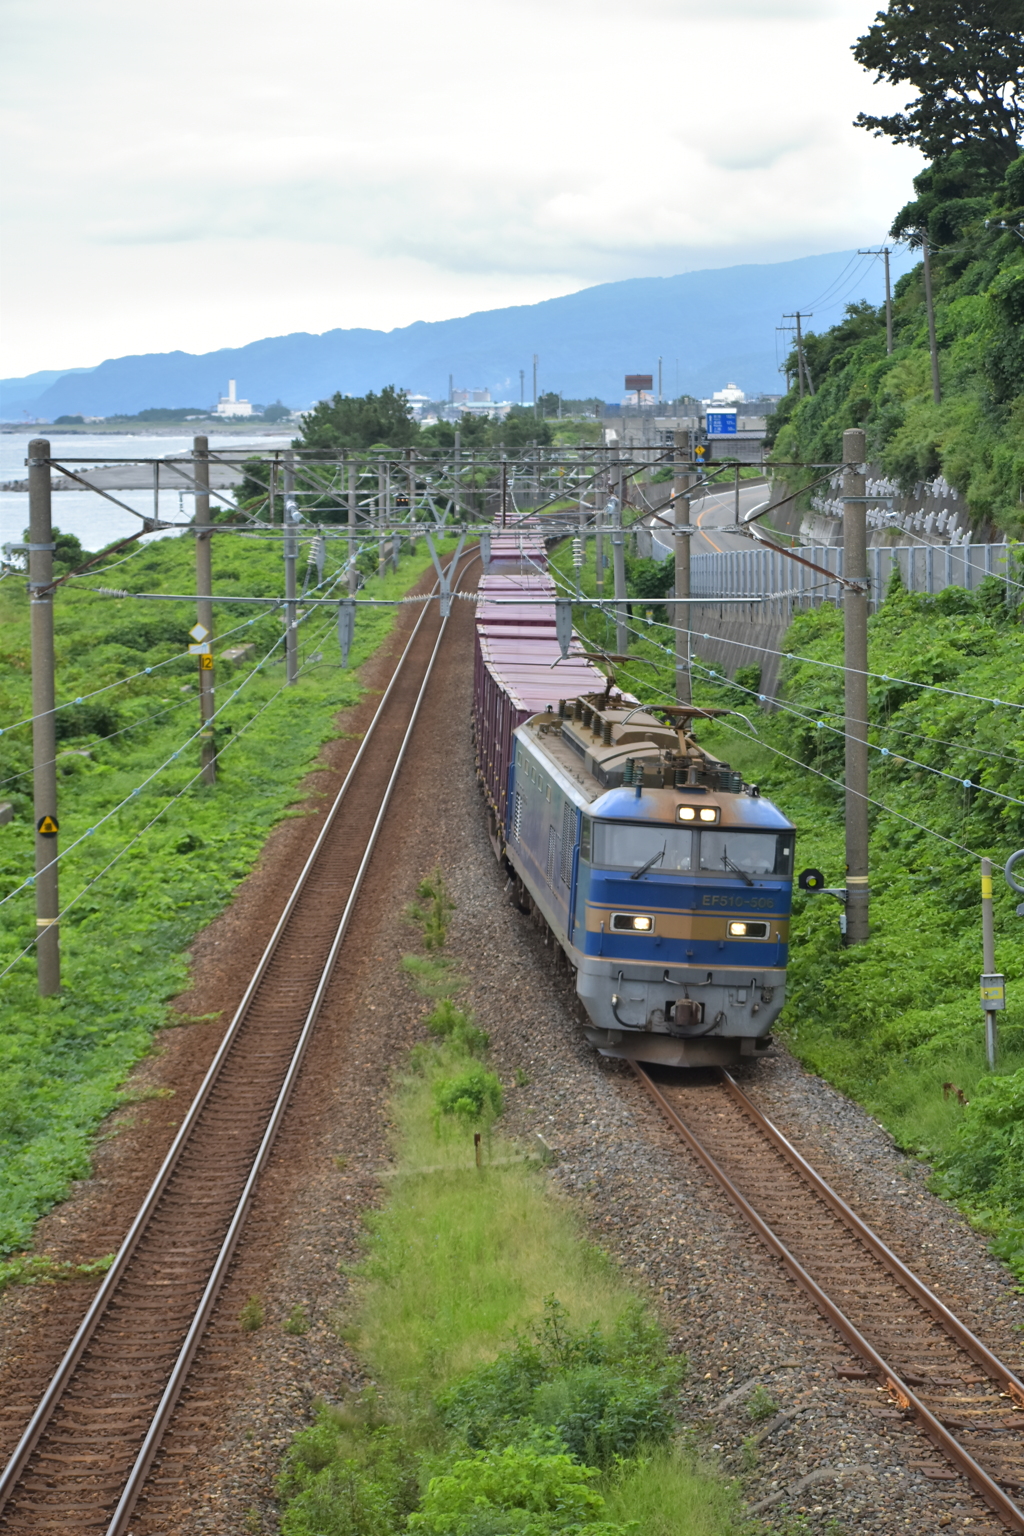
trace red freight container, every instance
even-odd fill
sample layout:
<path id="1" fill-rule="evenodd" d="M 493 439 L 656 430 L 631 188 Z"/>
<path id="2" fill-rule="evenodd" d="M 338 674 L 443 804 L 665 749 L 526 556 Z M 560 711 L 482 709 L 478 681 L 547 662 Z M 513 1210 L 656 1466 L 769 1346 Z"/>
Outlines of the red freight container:
<path id="1" fill-rule="evenodd" d="M 474 713 L 477 760 L 487 799 L 499 825 L 504 828 L 509 775 L 513 751 L 512 732 L 526 719 L 561 700 L 604 689 L 606 677 L 582 655 L 575 637 L 569 658 L 562 658 L 555 634 L 554 584 L 549 576 L 498 574 L 482 576 L 478 587 L 482 600 L 477 610 L 474 688 Z M 550 598 L 552 603 L 509 606 L 492 601 L 518 595 Z"/>

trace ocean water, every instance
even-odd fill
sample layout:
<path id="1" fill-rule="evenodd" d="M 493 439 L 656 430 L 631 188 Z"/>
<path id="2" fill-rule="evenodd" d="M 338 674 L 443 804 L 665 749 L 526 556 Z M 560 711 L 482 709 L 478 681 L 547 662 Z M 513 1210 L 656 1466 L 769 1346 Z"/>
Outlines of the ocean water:
<path id="1" fill-rule="evenodd" d="M 78 537 L 84 549 L 95 551 L 137 529 L 139 519 L 98 494 L 84 490 L 80 492 L 54 492 L 52 500 L 53 525 Z M 52 431 L 49 438 L 53 458 L 94 458 L 96 465 L 137 454 L 141 458 L 163 457 L 190 451 L 192 436 L 112 434 L 69 434 Z M 0 484 L 26 478 L 25 461 L 29 439 L 44 434 L 44 429 L 34 428 L 23 433 L 0 433 Z M 0 543 L 22 541 L 28 521 L 28 492 L 0 492 Z M 267 449 L 290 446 L 291 434 L 274 435 L 210 434 L 210 448 Z M 195 499 L 186 492 L 161 489 L 159 515 L 168 521 L 183 522 L 192 519 Z M 154 499 L 152 491 L 113 491 L 118 500 L 148 516 L 153 516 Z M 168 533 L 153 533 L 138 542 L 169 536 Z"/>

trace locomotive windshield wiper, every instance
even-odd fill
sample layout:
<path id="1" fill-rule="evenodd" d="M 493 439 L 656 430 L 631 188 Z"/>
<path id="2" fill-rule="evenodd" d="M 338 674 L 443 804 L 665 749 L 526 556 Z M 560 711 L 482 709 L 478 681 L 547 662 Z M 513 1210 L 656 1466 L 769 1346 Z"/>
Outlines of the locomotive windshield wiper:
<path id="1" fill-rule="evenodd" d="M 723 852 L 722 857 L 723 866 L 740 876 L 748 886 L 753 886 L 753 881 L 745 871 L 731 860 L 726 852 Z"/>
<path id="2" fill-rule="evenodd" d="M 630 875 L 630 879 L 637 879 L 653 866 L 659 859 L 663 859 L 665 855 L 667 842 L 642 866 Z"/>

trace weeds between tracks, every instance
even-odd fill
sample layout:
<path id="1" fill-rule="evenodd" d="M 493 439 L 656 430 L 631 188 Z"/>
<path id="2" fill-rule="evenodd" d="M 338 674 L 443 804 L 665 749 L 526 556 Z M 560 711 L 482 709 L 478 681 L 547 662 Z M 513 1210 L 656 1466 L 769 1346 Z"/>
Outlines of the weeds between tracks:
<path id="1" fill-rule="evenodd" d="M 402 968 L 431 1007 L 425 1021 L 436 1042 L 415 1047 L 394 1092 L 396 1177 L 387 1205 L 367 1217 L 366 1259 L 358 1271 L 360 1296 L 352 1337 L 379 1387 L 340 1403 L 320 1404 L 316 1423 L 295 1438 L 280 1483 L 284 1536 L 388 1536 L 417 1531 L 427 1536 L 471 1536 L 497 1530 L 526 1536 L 665 1536 L 683 1529 L 695 1536 L 726 1536 L 738 1528 L 737 1490 L 698 1465 L 675 1418 L 676 1389 L 686 1361 L 669 1355 L 662 1330 L 599 1249 L 588 1241 L 575 1214 L 550 1192 L 537 1164 L 501 1135 L 502 1085 L 487 1063 L 488 1039 L 458 1000 L 467 985 L 445 947 L 452 898 L 437 872 L 422 882 L 407 916 L 421 930 L 427 954 L 406 955 Z M 482 1165 L 475 1162 L 474 1136 L 481 1138 Z"/>

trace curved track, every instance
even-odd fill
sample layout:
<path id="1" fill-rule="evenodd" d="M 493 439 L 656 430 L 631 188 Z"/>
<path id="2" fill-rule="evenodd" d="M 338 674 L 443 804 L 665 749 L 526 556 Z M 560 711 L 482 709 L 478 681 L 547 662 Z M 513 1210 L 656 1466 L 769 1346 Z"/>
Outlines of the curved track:
<path id="1" fill-rule="evenodd" d="M 635 1062 L 635 1073 L 661 1111 L 801 1287 L 864 1363 L 864 1372 L 888 1392 L 887 1410 L 913 1420 L 943 1458 L 917 1464 L 937 1481 L 950 1477 L 949 1463 L 958 1470 L 1010 1530 L 1024 1533 L 1024 1513 L 1016 1500 L 1024 1488 L 1024 1386 L 844 1202 L 747 1098 L 727 1071 L 720 1070 L 716 1082 L 702 1077 L 688 1084 L 658 1082 Z"/>
<path id="2" fill-rule="evenodd" d="M 56 1532 L 120 1536 L 126 1531 L 234 1254 L 261 1171 L 266 1165 L 357 899 L 447 626 L 434 603 L 427 602 L 212 1064 L 110 1269 L 0 1479 L 0 1527 L 12 1533 Z M 460 565 L 460 577 L 477 557 L 470 554 Z"/>

